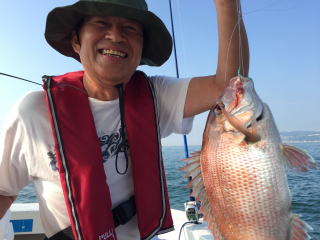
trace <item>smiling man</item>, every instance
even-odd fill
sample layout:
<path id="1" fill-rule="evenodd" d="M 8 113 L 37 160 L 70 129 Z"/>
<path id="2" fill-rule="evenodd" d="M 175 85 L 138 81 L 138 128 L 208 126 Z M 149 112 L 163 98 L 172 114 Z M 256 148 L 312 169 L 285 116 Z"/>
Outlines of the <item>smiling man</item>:
<path id="1" fill-rule="evenodd" d="M 219 40 L 217 75 L 188 79 L 177 79 L 164 76 L 147 76 L 142 72 L 136 70 L 139 65 L 161 66 L 169 57 L 172 49 L 172 39 L 167 29 L 161 20 L 148 9 L 145 0 L 81 0 L 72 5 L 53 9 L 48 15 L 45 36 L 48 43 L 61 54 L 72 57 L 83 65 L 83 71 L 72 72 L 59 76 L 44 76 L 44 91 L 29 93 L 20 100 L 10 115 L 10 119 L 1 136 L 0 167 L 0 218 L 4 215 L 22 188 L 33 181 L 39 203 L 42 223 L 47 239 L 98 239 L 111 240 L 151 239 L 155 236 L 173 229 L 161 152 L 161 138 L 173 133 L 187 134 L 192 128 L 193 116 L 211 108 L 227 86 L 228 80 L 235 75 L 241 62 L 243 63 L 242 74 L 247 76 L 249 57 L 246 34 L 241 17 L 240 4 L 239 0 L 215 0 L 218 20 Z M 238 56 L 242 47 L 242 57 Z"/>
<path id="2" fill-rule="evenodd" d="M 77 34 L 73 32 L 72 43 L 74 51 L 79 54 L 81 62 L 85 69 L 84 78 L 84 84 L 89 96 L 103 100 L 114 100 L 117 96 L 117 90 L 114 86 L 121 83 L 127 83 L 140 63 L 143 49 L 143 28 L 141 24 L 134 20 L 123 18 L 110 16 L 104 17 L 99 17 L 95 16 L 85 18 L 80 30 Z"/>

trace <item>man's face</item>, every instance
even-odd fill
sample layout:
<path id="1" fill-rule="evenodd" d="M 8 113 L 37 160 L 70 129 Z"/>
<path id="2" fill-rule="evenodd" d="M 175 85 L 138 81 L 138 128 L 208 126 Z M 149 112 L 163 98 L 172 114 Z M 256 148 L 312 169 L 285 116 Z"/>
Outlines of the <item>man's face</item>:
<path id="1" fill-rule="evenodd" d="M 73 34 L 72 43 L 74 50 L 79 54 L 81 61 L 86 73 L 90 78 L 92 80 L 114 85 L 128 81 L 140 63 L 143 49 L 143 29 L 141 24 L 133 20 L 113 16 L 101 17 L 96 16 L 86 18 L 79 32 L 79 40 L 75 34 Z"/>

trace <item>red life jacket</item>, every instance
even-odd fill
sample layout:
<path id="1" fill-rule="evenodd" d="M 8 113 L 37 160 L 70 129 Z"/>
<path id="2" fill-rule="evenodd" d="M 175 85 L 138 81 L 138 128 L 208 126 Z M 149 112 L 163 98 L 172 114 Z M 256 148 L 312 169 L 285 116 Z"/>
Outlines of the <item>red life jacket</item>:
<path id="1" fill-rule="evenodd" d="M 116 240 L 111 205 L 111 200 L 104 170 L 101 149 L 87 95 L 82 82 L 84 72 L 80 71 L 54 77 L 47 77 L 44 84 L 44 89 L 46 93 L 55 144 L 55 149 L 61 182 L 75 240 Z M 157 111 L 152 88 L 146 76 L 141 72 L 136 72 L 125 87 L 124 96 L 124 106 L 126 131 L 129 147 L 135 195 L 135 200 L 138 223 L 141 239 L 151 239 L 154 235 L 173 230 L 173 224 L 170 209 L 162 159 L 160 139 L 157 120 Z"/>

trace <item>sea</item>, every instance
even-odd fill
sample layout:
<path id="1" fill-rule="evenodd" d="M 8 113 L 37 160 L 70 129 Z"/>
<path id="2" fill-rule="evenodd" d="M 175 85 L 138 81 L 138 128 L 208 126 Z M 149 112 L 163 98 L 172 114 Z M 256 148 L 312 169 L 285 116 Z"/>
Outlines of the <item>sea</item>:
<path id="1" fill-rule="evenodd" d="M 302 219 L 306 222 L 314 229 L 309 232 L 313 240 L 320 240 L 320 157 L 320 132 L 308 132 L 300 131 L 298 132 L 282 132 L 281 136 L 284 143 L 292 145 L 307 151 L 315 160 L 317 164 L 317 169 L 306 172 L 300 172 L 288 170 L 288 180 L 292 198 L 292 212 L 300 215 Z M 183 177 L 183 173 L 179 169 L 185 164 L 179 160 L 186 158 L 185 157 L 185 151 L 183 146 L 164 146 L 163 149 L 164 164 L 165 168 L 169 195 L 171 207 L 175 209 L 184 210 L 184 202 L 189 199 L 189 189 L 186 188 L 187 180 Z M 33 185 L 27 185 L 21 192 L 16 201 L 20 203 L 28 203 L 37 201 L 34 192 Z M 199 146 L 189 146 L 189 153 L 202 149 L 200 144 Z"/>

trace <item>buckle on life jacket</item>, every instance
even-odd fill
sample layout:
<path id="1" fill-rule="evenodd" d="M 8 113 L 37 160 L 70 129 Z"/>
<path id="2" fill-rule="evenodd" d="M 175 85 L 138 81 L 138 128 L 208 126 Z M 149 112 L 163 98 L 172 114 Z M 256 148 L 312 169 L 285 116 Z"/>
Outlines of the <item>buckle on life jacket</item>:
<path id="1" fill-rule="evenodd" d="M 122 203 L 112 210 L 113 214 L 113 218 L 115 227 L 125 224 L 129 221 L 131 220 L 131 219 L 136 213 L 135 199 L 133 195 L 131 198 L 126 201 Z"/>
<path id="2" fill-rule="evenodd" d="M 132 219 L 132 218 L 136 213 L 135 199 L 133 195 L 132 197 L 131 197 L 127 201 L 123 202 L 115 208 L 112 210 L 113 214 L 113 218 L 115 227 L 125 224 Z M 69 240 L 74 239 L 72 236 L 72 232 L 71 227 L 69 227 L 57 233 L 53 236 L 49 238 L 45 238 L 44 240 Z"/>

